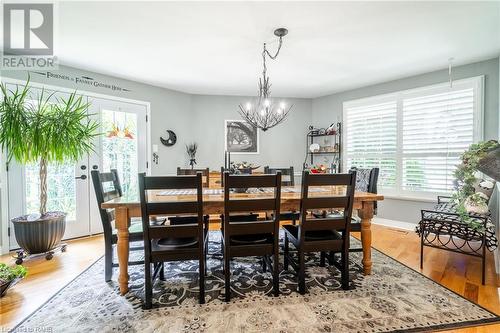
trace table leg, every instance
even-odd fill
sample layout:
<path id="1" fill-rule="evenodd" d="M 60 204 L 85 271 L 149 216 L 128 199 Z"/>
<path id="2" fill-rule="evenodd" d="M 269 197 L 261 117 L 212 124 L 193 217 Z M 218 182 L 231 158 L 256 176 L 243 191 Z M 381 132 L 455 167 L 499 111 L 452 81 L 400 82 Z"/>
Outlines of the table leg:
<path id="1" fill-rule="evenodd" d="M 129 250 L 129 233 L 128 229 L 130 224 L 129 212 L 127 207 L 117 207 L 115 214 L 115 222 L 117 230 L 117 253 L 119 265 L 119 275 L 118 280 L 119 284 L 120 292 L 123 295 L 128 292 L 128 283 L 129 277 L 128 272 Z"/>
<path id="2" fill-rule="evenodd" d="M 363 251 L 363 257 L 362 262 L 365 276 L 371 274 L 372 263 L 371 256 L 371 219 L 373 218 L 374 210 L 374 205 L 372 201 L 362 201 L 362 208 L 358 210 L 358 215 L 361 219 L 361 239 Z"/>

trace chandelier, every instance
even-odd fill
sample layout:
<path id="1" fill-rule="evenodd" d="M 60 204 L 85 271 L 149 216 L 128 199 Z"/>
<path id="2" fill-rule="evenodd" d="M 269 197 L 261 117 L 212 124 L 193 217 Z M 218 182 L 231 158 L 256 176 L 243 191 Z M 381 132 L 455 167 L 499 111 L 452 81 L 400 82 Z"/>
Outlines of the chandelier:
<path id="1" fill-rule="evenodd" d="M 270 89 L 271 85 L 267 74 L 266 59 L 266 55 L 273 60 L 276 59 L 280 51 L 282 44 L 282 39 L 288 32 L 288 30 L 284 28 L 279 28 L 274 31 L 274 35 L 279 36 L 279 43 L 277 51 L 274 55 L 270 54 L 266 47 L 266 43 L 264 43 L 262 55 L 263 61 L 263 65 L 262 78 L 259 78 L 259 89 L 258 96 L 254 103 L 248 102 L 245 105 L 239 104 L 239 113 L 243 119 L 252 125 L 265 131 L 279 124 L 285 120 L 293 105 L 288 105 L 283 101 L 279 101 L 271 98 L 270 93 Z"/>

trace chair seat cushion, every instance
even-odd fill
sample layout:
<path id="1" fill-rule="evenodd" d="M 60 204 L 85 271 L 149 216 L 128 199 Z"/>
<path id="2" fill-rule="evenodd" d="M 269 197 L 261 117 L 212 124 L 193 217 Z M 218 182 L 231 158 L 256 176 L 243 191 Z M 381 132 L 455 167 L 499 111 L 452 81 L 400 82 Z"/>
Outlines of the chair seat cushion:
<path id="1" fill-rule="evenodd" d="M 307 231 L 305 235 L 305 240 L 308 241 L 331 240 L 335 240 L 343 238 L 340 233 L 334 230 L 316 230 L 314 231 Z M 287 233 L 291 233 L 289 234 L 298 240 L 298 226 L 292 225 L 284 225 L 283 227 Z"/>
<path id="2" fill-rule="evenodd" d="M 153 240 L 152 245 L 152 251 L 159 251 L 179 249 L 184 248 L 195 247 L 198 243 L 197 238 L 191 237 L 180 238 L 176 238 L 168 237 L 170 238 L 165 238 L 157 240 Z"/>
<path id="3" fill-rule="evenodd" d="M 272 236 L 273 235 L 267 234 L 254 234 L 250 235 L 242 235 L 232 236 L 230 239 L 231 243 L 236 245 L 240 244 L 240 245 L 261 244 L 271 242 L 273 241 Z"/>

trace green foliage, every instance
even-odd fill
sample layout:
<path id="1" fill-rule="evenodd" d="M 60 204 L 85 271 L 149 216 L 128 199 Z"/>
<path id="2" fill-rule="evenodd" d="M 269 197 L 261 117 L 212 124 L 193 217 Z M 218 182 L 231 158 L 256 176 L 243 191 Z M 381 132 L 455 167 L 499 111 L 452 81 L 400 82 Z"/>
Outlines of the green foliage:
<path id="1" fill-rule="evenodd" d="M 77 96 L 76 92 L 70 94 L 67 99 L 53 98 L 53 94 L 46 94 L 43 90 L 36 102 L 27 101 L 29 90 L 29 81 L 21 90 L 17 87 L 15 91 L 8 91 L 4 84 L 0 85 L 3 95 L 3 100 L 0 106 L 0 143 L 2 150 L 7 151 L 9 163 L 12 158 L 23 164 L 37 162 L 43 159 L 48 163 L 54 162 L 61 163 L 65 161 L 76 161 L 93 150 L 92 140 L 97 134 L 98 123 L 91 120 L 87 112 L 89 104 L 84 102 L 81 96 Z"/>
<path id="2" fill-rule="evenodd" d="M 18 278 L 22 278 L 26 276 L 27 274 L 27 269 L 23 266 L 19 265 L 13 266 L 15 267 L 10 267 L 3 263 L 0 263 L 0 282 L 8 282 L 14 279 Z"/>
<path id="3" fill-rule="evenodd" d="M 476 175 L 478 166 L 480 162 L 490 150 L 497 148 L 499 146 L 499 142 L 495 140 L 490 140 L 472 144 L 471 144 L 468 150 L 461 155 L 462 164 L 458 166 L 454 173 L 457 183 L 456 190 L 453 195 L 454 200 L 458 204 L 457 211 L 463 222 L 469 224 L 470 228 L 477 229 L 481 228 L 482 224 L 477 222 L 477 220 L 470 217 L 464 205 L 467 198 L 477 203 L 482 200 L 480 196 L 474 196 L 475 190 L 474 184 L 475 184 L 477 180 Z"/>
<path id="4" fill-rule="evenodd" d="M 46 94 L 44 89 L 35 101 L 30 98 L 29 80 L 21 90 L 17 86 L 15 91 L 8 90 L 4 84 L 0 84 L 3 98 L 0 104 L 0 146 L 4 152 L 7 152 L 7 164 L 13 158 L 22 164 L 40 163 L 40 213 L 45 215 L 47 198 L 47 164 L 53 163 L 74 162 L 80 159 L 86 154 L 93 151 L 93 140 L 97 135 L 98 123 L 92 120 L 88 112 L 89 104 L 83 101 L 83 97 L 78 95 L 74 91 L 67 99 L 61 98 L 55 98 L 53 94 Z"/>

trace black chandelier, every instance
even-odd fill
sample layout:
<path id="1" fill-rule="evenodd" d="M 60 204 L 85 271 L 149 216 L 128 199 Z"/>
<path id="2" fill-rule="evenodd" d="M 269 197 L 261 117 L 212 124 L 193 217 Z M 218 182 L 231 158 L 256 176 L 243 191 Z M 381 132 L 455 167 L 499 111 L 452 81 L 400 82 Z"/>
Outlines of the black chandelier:
<path id="1" fill-rule="evenodd" d="M 279 39 L 278 49 L 274 55 L 270 54 L 266 47 L 266 42 L 264 45 L 262 54 L 263 60 L 263 67 L 262 78 L 259 78 L 259 90 L 258 97 L 254 103 L 248 102 L 245 105 L 239 104 L 239 113 L 243 119 L 252 125 L 265 131 L 279 124 L 285 120 L 293 105 L 288 106 L 284 101 L 277 101 L 272 99 L 270 95 L 270 89 L 271 85 L 267 74 L 266 59 L 266 55 L 273 60 L 275 60 L 279 53 L 282 45 L 282 39 L 288 32 L 288 30 L 284 28 L 279 28 L 274 31 L 274 33 Z"/>

